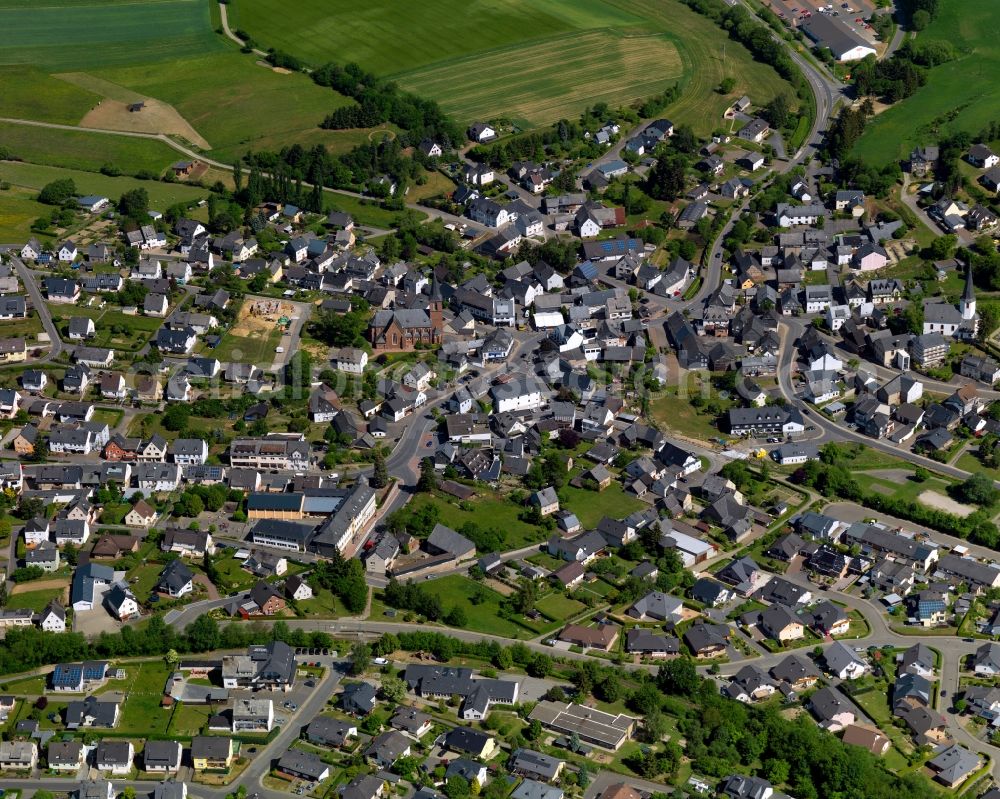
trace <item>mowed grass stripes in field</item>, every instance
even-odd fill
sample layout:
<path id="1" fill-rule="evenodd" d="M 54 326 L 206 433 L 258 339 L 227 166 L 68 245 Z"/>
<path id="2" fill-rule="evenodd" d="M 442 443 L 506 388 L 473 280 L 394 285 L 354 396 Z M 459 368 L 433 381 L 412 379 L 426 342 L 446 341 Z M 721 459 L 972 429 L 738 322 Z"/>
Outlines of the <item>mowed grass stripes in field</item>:
<path id="1" fill-rule="evenodd" d="M 289 52 L 316 66 L 329 61 L 354 62 L 380 75 L 400 73 L 436 62 L 572 31 L 641 24 L 643 20 L 625 9 L 613 7 L 603 0 L 425 0 L 421 3 L 398 0 L 369 0 L 363 4 L 347 0 L 297 0 L 293 3 L 281 3 L 270 0 L 240 0 L 227 8 L 232 27 L 242 28 L 266 46 Z"/>
<path id="2" fill-rule="evenodd" d="M 585 106 L 603 101 L 613 105 L 630 102 L 660 92 L 683 75 L 684 66 L 675 44 L 664 35 L 625 35 L 611 30 L 598 30 L 489 52 L 410 72 L 399 77 L 400 84 L 417 94 L 437 99 L 444 109 L 463 122 L 502 115 L 530 126 L 577 115 Z"/>

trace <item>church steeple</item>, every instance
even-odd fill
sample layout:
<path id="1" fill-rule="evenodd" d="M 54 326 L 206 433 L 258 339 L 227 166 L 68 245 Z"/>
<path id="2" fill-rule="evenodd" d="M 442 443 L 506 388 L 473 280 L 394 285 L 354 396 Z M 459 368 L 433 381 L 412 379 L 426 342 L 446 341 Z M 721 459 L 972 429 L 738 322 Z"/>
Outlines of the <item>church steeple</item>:
<path id="1" fill-rule="evenodd" d="M 972 277 L 971 264 L 966 269 L 966 280 L 964 290 L 959 307 L 963 320 L 972 320 L 976 315 L 976 301 Z"/>
<path id="2" fill-rule="evenodd" d="M 433 302 L 442 303 L 443 299 L 440 282 L 439 282 L 436 271 L 432 269 L 432 278 L 430 294 L 430 300 Z"/>
<path id="3" fill-rule="evenodd" d="M 435 272 L 432 271 L 432 278 L 429 302 L 428 307 L 428 311 L 434 331 L 439 335 L 443 329 L 443 298 L 440 283 Z"/>

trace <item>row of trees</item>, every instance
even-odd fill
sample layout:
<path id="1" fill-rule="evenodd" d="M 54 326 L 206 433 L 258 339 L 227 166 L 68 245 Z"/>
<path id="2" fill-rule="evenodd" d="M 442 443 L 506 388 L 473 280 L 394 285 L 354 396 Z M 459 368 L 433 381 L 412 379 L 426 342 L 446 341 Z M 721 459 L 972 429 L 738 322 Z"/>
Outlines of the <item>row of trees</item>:
<path id="1" fill-rule="evenodd" d="M 48 633 L 33 627 L 20 627 L 9 630 L 0 653 L 0 673 L 9 675 L 60 662 L 140 656 L 166 655 L 170 653 L 201 653 L 219 649 L 242 649 L 253 644 L 263 644 L 273 640 L 283 640 L 294 646 L 330 647 L 331 637 L 323 632 L 308 633 L 302 630 L 292 630 L 283 622 L 278 622 L 269 628 L 263 625 L 234 623 L 221 627 L 209 615 L 201 616 L 181 631 L 168 626 L 161 616 L 153 615 L 144 628 L 126 626 L 115 632 L 104 632 L 91 642 L 81 633 Z"/>
<path id="2" fill-rule="evenodd" d="M 403 130 L 408 144 L 415 144 L 425 138 L 431 138 L 447 148 L 462 140 L 462 130 L 445 115 L 436 102 L 402 91 L 396 83 L 379 78 L 354 63 L 343 65 L 329 63 L 313 71 L 311 77 L 318 85 L 330 87 L 339 93 L 355 100 L 357 104 L 338 108 L 324 119 L 320 127 L 336 129 L 373 127 L 390 121 Z"/>

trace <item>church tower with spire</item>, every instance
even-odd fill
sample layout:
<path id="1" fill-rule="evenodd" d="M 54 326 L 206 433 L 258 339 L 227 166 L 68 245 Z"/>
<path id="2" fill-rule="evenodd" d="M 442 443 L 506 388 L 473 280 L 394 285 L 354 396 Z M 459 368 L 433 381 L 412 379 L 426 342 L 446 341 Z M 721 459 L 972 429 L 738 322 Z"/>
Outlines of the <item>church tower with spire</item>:
<path id="1" fill-rule="evenodd" d="M 435 332 L 435 337 L 438 341 L 443 331 L 443 298 L 440 284 L 436 272 L 432 272 L 432 279 L 428 310 L 431 321 L 432 327 Z"/>
<path id="2" fill-rule="evenodd" d="M 972 276 L 971 265 L 967 267 L 964 291 L 959 305 L 959 309 L 963 320 L 968 321 L 973 321 L 976 317 L 976 301 Z"/>

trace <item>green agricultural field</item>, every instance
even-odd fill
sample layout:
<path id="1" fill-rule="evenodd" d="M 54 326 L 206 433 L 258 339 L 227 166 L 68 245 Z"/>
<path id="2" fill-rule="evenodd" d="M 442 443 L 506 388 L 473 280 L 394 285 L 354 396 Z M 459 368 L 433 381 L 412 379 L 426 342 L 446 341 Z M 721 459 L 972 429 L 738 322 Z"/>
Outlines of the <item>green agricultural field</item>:
<path id="1" fill-rule="evenodd" d="M 676 0 L 484 0 L 469 5 L 458 0 L 439 0 L 432 9 L 420 4 L 404 6 L 389 0 L 374 0 L 363 9 L 347 9 L 346 0 L 304 0 L 289 8 L 263 0 L 246 0 L 228 7 L 232 24 L 250 33 L 262 44 L 290 52 L 310 63 L 354 61 L 378 74 L 390 76 L 406 88 L 437 100 L 463 123 L 478 117 L 508 116 L 523 124 L 538 125 L 576 114 L 587 105 L 601 100 L 615 105 L 653 94 L 678 81 L 684 90 L 680 100 L 664 111 L 673 121 L 692 124 L 700 134 L 711 132 L 734 97 L 746 92 L 761 105 L 781 91 L 794 96 L 790 86 L 768 66 L 756 63 L 741 45 L 728 41 L 723 31 Z M 714 92 L 724 77 L 737 81 L 732 97 Z M 468 36 L 470 18 L 486 37 Z M 530 33 L 525 34 L 526 19 L 530 19 Z"/>
<path id="2" fill-rule="evenodd" d="M 124 173 L 133 174 L 143 169 L 159 174 L 169 165 L 179 159 L 180 154 L 164 143 L 156 140 L 112 135 L 92 132 L 51 129 L 28 125 L 0 123 L 0 147 L 6 148 L 12 156 L 22 161 L 97 172 L 106 164 L 117 166 Z"/>
<path id="3" fill-rule="evenodd" d="M 43 64 L 54 71 L 63 68 L 88 68 L 138 62 L 167 61 L 195 52 L 206 52 L 223 47 L 211 27 L 209 4 L 201 0 L 152 0 L 140 3 L 130 3 L 101 1 L 84 3 L 62 0 L 51 0 L 45 3 L 25 3 L 20 0 L 0 0 L 0 64 Z"/>
<path id="4" fill-rule="evenodd" d="M 933 142 L 947 132 L 963 130 L 975 134 L 986 124 L 996 118 L 1000 100 L 1000 86 L 995 79 L 1000 73 L 1000 37 L 996 34 L 1000 24 L 1000 5 L 989 0 L 941 0 L 939 16 L 919 36 L 919 40 L 948 42 L 962 55 L 958 60 L 930 69 L 927 84 L 910 97 L 890 108 L 872 120 L 853 153 L 877 165 L 906 156 L 914 145 Z"/>
<path id="5" fill-rule="evenodd" d="M 721 124 L 722 115 L 736 97 L 747 94 L 755 104 L 763 105 L 779 93 L 784 93 L 794 100 L 795 94 L 790 84 L 779 76 L 771 67 L 756 62 L 745 48 L 729 39 L 725 33 L 708 19 L 697 14 L 678 0 L 607 0 L 611 4 L 643 16 L 647 21 L 644 30 L 661 30 L 673 37 L 685 66 L 685 75 L 680 84 L 681 98 L 666 109 L 665 114 L 676 124 L 690 124 L 699 135 L 707 135 Z M 721 81 L 728 76 L 736 82 L 732 95 L 721 95 L 715 91 Z"/>
<path id="6" fill-rule="evenodd" d="M 500 113 L 525 126 L 539 125 L 561 118 L 574 116 L 584 107 L 592 103 L 626 104 L 660 92 L 677 81 L 684 73 L 684 65 L 675 44 L 664 35 L 623 35 L 603 30 L 594 30 L 488 52 L 438 64 L 400 76 L 401 83 L 416 94 L 439 99 L 444 110 L 464 122 Z M 497 82 L 497 75 L 504 75 L 504 81 Z M 559 63 L 559 69 L 552 69 L 552 63 Z M 456 81 L 457 73 L 466 77 Z"/>
<path id="7" fill-rule="evenodd" d="M 247 31 L 266 47 L 273 46 L 317 65 L 330 61 L 355 62 L 379 74 L 399 73 L 443 60 L 457 58 L 534 39 L 583 30 L 642 24 L 641 18 L 599 0 L 479 0 L 437 0 L 433 3 L 398 3 L 391 0 L 373 0 L 360 6 L 345 0 L 301 0 L 293 4 L 280 4 L 264 0 L 242 0 L 229 8 L 231 25 Z"/>
<path id="8" fill-rule="evenodd" d="M 60 80 L 33 66 L 0 66 L 0 84 L 5 88 L 0 94 L 0 117 L 23 118 L 65 124 L 76 124 L 101 98 L 97 95 Z"/>
<path id="9" fill-rule="evenodd" d="M 250 150 L 277 149 L 294 141 L 306 147 L 322 143 L 334 149 L 348 149 L 367 135 L 367 131 L 327 132 L 318 128 L 319 122 L 331 111 L 352 101 L 328 88 L 318 86 L 304 74 L 280 74 L 233 50 L 181 58 L 168 64 L 147 63 L 95 71 L 95 77 L 171 104 L 212 147 L 210 154 L 213 159 L 227 161 Z M 354 141 L 346 148 L 339 144 L 344 137 L 353 137 Z"/>
<path id="10" fill-rule="evenodd" d="M 80 194 L 91 193 L 107 196 L 114 201 L 128 190 L 139 187 L 146 189 L 152 208 L 164 209 L 173 204 L 181 202 L 187 203 L 196 201 L 206 196 L 207 191 L 199 187 L 156 181 L 142 181 L 129 177 L 110 177 L 96 173 L 37 164 L 14 162 L 0 162 L 0 180 L 8 181 L 15 186 L 38 190 L 51 181 L 72 177 Z"/>

